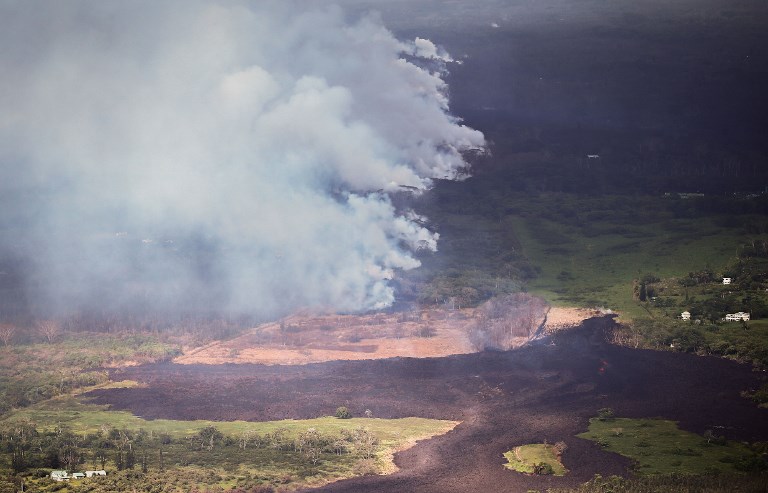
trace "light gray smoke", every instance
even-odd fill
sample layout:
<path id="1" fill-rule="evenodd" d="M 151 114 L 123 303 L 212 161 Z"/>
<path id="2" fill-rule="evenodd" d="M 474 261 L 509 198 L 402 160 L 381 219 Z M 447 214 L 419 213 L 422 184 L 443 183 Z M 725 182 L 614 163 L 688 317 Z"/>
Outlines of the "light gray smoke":
<path id="1" fill-rule="evenodd" d="M 161 306 L 188 307 L 207 303 L 241 312 L 268 315 L 301 306 L 320 306 L 342 310 L 382 308 L 394 302 L 390 280 L 396 271 L 418 267 L 413 250 L 436 249 L 437 235 L 422 226 L 422 217 L 393 208 L 389 194 L 404 190 L 426 190 L 435 178 L 460 178 L 466 167 L 462 153 L 484 147 L 483 135 L 449 115 L 443 68 L 451 59 L 429 40 L 399 41 L 372 16 L 350 22 L 338 8 L 317 6 L 305 11 L 293 2 L 140 2 L 19 1 L 0 2 L 0 203 L 1 253 L 26 259 L 31 266 L 27 291 L 59 311 L 90 307 Z"/>

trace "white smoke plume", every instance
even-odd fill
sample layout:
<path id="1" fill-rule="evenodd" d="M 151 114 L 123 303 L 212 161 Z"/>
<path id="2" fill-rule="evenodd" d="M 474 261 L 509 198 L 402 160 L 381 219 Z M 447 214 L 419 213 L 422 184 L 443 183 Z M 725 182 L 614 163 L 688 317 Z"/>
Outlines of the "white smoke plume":
<path id="1" fill-rule="evenodd" d="M 436 249 L 437 235 L 422 226 L 423 218 L 394 208 L 388 195 L 401 190 L 428 190 L 434 178 L 461 178 L 467 166 L 462 154 L 484 148 L 483 135 L 450 116 L 442 68 L 451 58 L 429 40 L 399 41 L 373 16 L 349 21 L 339 8 L 314 5 L 309 11 L 292 2 L 106 1 L 102 2 L 21 0 L 0 2 L 0 238 L 0 253 L 24 259 L 31 266 L 27 292 L 59 311 L 91 307 L 162 306 L 185 308 L 206 303 L 241 312 L 267 315 L 306 305 L 352 311 L 385 307 L 394 301 L 389 281 L 397 271 L 418 267 L 413 250 Z"/>

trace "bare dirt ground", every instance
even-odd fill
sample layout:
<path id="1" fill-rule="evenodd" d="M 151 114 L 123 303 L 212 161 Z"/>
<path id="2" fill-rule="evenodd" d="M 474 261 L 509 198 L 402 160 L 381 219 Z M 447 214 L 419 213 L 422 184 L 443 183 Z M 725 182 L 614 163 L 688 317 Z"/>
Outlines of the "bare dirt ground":
<path id="1" fill-rule="evenodd" d="M 439 357 L 476 352 L 468 337 L 468 330 L 477 317 L 474 309 L 460 310 L 430 309 L 416 312 L 360 315 L 329 315 L 295 314 L 276 322 L 263 324 L 232 340 L 214 342 L 203 347 L 190 349 L 173 361 L 180 364 L 209 364 L 242 363 L 293 365 L 342 360 L 363 360 L 399 357 Z M 545 334 L 578 326 L 582 321 L 595 315 L 593 310 L 554 307 L 549 310 L 544 327 Z M 528 342 L 528 337 L 518 337 L 514 345 L 521 346 Z"/>
<path id="2" fill-rule="evenodd" d="M 188 351 L 173 361 L 182 364 L 250 363 L 294 365 L 337 360 L 361 360 L 397 357 L 437 357 L 475 352 L 467 337 L 467 329 L 473 318 L 473 310 L 448 310 L 434 309 L 404 313 L 357 315 L 326 315 L 296 314 L 285 318 L 278 322 L 264 324 L 235 339 L 216 342 L 206 346 Z"/>
<path id="3" fill-rule="evenodd" d="M 298 419 L 329 415 L 342 404 L 359 417 L 369 408 L 376 417 L 389 418 L 415 416 L 462 421 L 454 430 L 396 454 L 395 461 L 400 470 L 392 475 L 363 477 L 329 484 L 320 491 L 349 492 L 374 491 L 456 492 L 477 491 L 523 491 L 577 485 L 597 475 L 628 474 L 631 462 L 575 435 L 585 430 L 598 409 L 611 406 L 620 417 L 661 417 L 679 421 L 681 428 L 699 433 L 712 428 L 732 439 L 751 441 L 768 439 L 768 410 L 760 409 L 738 392 L 758 386 L 760 377 L 747 366 L 716 358 L 613 346 L 604 341 L 615 323 L 609 316 L 587 320 L 577 329 L 559 332 L 530 345 L 509 351 L 491 351 L 434 358 L 395 358 L 366 361 L 338 361 L 292 366 L 243 364 L 205 365 L 154 364 L 113 371 L 113 378 L 140 381 L 145 387 L 97 390 L 88 394 L 98 403 L 131 411 L 146 418 L 246 420 Z M 518 445 L 563 441 L 569 446 L 561 458 L 569 473 L 562 477 L 530 476 L 505 469 L 503 453 Z"/>
<path id="4" fill-rule="evenodd" d="M 569 329 L 577 327 L 586 320 L 600 315 L 599 311 L 595 309 L 578 308 L 570 307 L 551 307 L 548 312 L 544 326 L 544 333 L 551 334 L 557 331 Z"/>

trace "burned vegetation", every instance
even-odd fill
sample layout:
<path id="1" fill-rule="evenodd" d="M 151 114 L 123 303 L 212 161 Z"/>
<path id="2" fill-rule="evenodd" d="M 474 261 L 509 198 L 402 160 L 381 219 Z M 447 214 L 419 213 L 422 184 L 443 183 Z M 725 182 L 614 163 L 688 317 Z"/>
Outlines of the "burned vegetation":
<path id="1" fill-rule="evenodd" d="M 543 328 L 549 306 L 541 299 L 522 292 L 491 299 L 481 305 L 476 311 L 475 317 L 469 329 L 469 338 L 475 348 L 479 350 L 491 349 L 496 350 L 507 350 L 520 345 L 522 341 L 528 341 L 538 333 Z"/>

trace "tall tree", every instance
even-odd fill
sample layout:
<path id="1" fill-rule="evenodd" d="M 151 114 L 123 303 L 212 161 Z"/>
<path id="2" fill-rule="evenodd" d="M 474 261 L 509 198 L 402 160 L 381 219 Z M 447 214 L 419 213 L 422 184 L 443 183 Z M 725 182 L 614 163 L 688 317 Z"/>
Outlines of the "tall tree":
<path id="1" fill-rule="evenodd" d="M 0 340 L 3 342 L 4 346 L 8 347 L 12 341 L 16 331 L 16 327 L 10 324 L 0 324 Z"/>
<path id="2" fill-rule="evenodd" d="M 37 323 L 37 327 L 40 334 L 49 344 L 53 343 L 60 334 L 61 328 L 58 322 L 51 320 L 42 320 Z"/>

